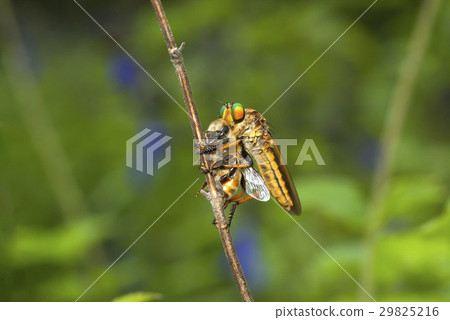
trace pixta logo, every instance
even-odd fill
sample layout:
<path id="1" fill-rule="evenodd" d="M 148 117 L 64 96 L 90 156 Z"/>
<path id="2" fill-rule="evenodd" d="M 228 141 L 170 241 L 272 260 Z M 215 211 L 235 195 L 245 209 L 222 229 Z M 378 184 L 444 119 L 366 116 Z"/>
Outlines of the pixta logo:
<path id="1" fill-rule="evenodd" d="M 172 138 L 155 131 L 146 128 L 126 141 L 126 163 L 127 167 L 134 168 L 139 171 L 144 172 L 150 175 L 154 175 L 154 168 L 160 169 L 171 160 L 171 147 L 168 143 Z M 163 158 L 158 161 L 158 155 L 165 146 Z"/>
<path id="2" fill-rule="evenodd" d="M 288 146 L 297 147 L 299 146 L 299 139 L 273 139 L 273 142 L 277 145 L 283 161 L 280 162 L 281 165 L 293 164 L 298 165 L 302 165 L 306 162 L 315 162 L 317 165 L 322 166 L 326 165 L 326 164 L 313 139 L 306 139 L 304 140 L 295 162 L 292 161 L 292 155 L 288 157 Z M 207 145 L 211 152 L 205 152 L 205 156 L 207 160 L 217 163 L 222 160 L 228 162 L 230 155 L 237 155 L 237 145 L 228 143 L 227 140 L 214 140 Z M 193 164 L 197 166 L 200 162 L 199 151 L 198 147 L 199 141 L 194 139 L 193 142 Z M 266 140 L 262 139 L 258 139 L 258 145 L 261 146 L 265 145 Z"/>

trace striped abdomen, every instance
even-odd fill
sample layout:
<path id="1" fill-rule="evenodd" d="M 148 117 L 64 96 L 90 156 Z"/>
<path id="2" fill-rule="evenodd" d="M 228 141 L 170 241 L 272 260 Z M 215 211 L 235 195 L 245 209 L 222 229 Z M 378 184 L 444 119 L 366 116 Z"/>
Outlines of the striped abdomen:
<path id="1" fill-rule="evenodd" d="M 283 208 L 289 213 L 298 215 L 301 211 L 300 202 L 296 190 L 286 166 L 283 161 L 277 147 L 276 146 L 270 147 L 267 145 L 261 148 L 261 152 L 253 152 L 252 154 L 259 169 L 260 173 L 263 178 L 265 183 L 272 195 Z"/>
<path id="2" fill-rule="evenodd" d="M 287 167 L 269 131 L 267 123 L 264 117 L 258 111 L 251 109 L 246 109 L 246 119 L 240 124 L 236 125 L 236 131 L 240 131 L 238 135 L 242 140 L 244 144 L 244 149 L 251 154 L 257 165 L 260 173 L 263 178 L 265 183 L 271 194 L 288 213 L 299 215 L 301 211 L 300 201 L 294 184 Z"/>

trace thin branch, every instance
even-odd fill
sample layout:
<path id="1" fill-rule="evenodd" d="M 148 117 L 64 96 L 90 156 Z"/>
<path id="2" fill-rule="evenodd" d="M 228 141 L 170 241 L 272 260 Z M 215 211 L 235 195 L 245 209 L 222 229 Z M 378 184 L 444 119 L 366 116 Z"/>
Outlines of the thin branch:
<path id="1" fill-rule="evenodd" d="M 386 197 L 390 184 L 394 163 L 395 154 L 399 141 L 404 122 L 410 106 L 410 101 L 414 93 L 414 87 L 418 77 L 418 72 L 431 36 L 432 27 L 436 17 L 441 0 L 423 0 L 410 40 L 409 47 L 405 58 L 402 64 L 386 118 L 381 141 L 381 149 L 373 179 L 369 205 L 368 208 L 368 218 L 366 234 L 366 253 L 363 270 L 362 279 L 363 286 L 370 292 L 374 293 L 374 275 L 375 249 L 377 241 L 377 235 L 382 226 L 382 215 Z"/>
<path id="2" fill-rule="evenodd" d="M 194 136 L 197 141 L 201 142 L 203 138 L 202 130 L 186 69 L 183 62 L 183 58 L 181 53 L 184 43 L 179 47 L 177 46 L 164 11 L 160 0 L 150 0 L 153 7 L 170 54 L 171 60 L 175 68 L 182 91 L 186 107 L 190 117 L 190 121 Z M 218 222 L 218 228 L 224 251 L 241 295 L 244 301 L 253 301 L 251 294 L 249 289 L 236 253 L 229 229 L 226 227 L 227 223 L 223 208 L 223 198 L 217 190 L 211 173 L 206 173 L 206 181 L 208 185 L 210 196 L 208 200 L 210 201 L 215 217 Z M 203 164 L 206 164 L 206 156 L 201 154 L 200 159 Z"/>

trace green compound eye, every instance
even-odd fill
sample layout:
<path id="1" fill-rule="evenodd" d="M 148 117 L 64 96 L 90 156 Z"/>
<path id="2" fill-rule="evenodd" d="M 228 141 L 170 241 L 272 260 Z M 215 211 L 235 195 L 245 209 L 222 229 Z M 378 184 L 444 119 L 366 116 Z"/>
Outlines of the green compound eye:
<path id="1" fill-rule="evenodd" d="M 239 122 L 243 120 L 245 116 L 245 110 L 243 106 L 239 103 L 234 103 L 232 107 L 231 113 L 233 118 L 234 122 Z"/>
<path id="2" fill-rule="evenodd" d="M 221 108 L 219 114 L 219 118 L 222 118 L 225 110 L 226 110 L 226 106 L 228 105 L 224 104 Z"/>

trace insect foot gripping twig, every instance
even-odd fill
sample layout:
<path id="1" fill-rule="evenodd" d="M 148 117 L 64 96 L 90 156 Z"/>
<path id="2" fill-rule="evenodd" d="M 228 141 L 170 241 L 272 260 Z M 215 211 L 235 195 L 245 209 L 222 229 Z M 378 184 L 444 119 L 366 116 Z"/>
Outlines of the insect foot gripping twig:
<path id="1" fill-rule="evenodd" d="M 182 91 L 194 136 L 196 140 L 201 142 L 203 138 L 200 122 L 187 73 L 183 60 L 181 52 L 183 44 L 179 47 L 177 46 L 165 13 L 160 0 L 150 0 L 153 7 L 170 55 L 171 60 L 175 68 Z M 242 270 L 230 233 L 228 229 L 218 228 L 219 233 L 224 250 L 226 256 L 238 288 L 244 301 L 253 301 L 250 291 Z M 221 226 L 227 225 L 227 222 L 223 207 L 223 198 L 218 191 L 211 173 L 206 173 L 205 176 L 209 191 L 210 201 L 215 217 Z M 205 155 L 200 155 L 201 162 L 206 165 L 206 159 Z"/>

